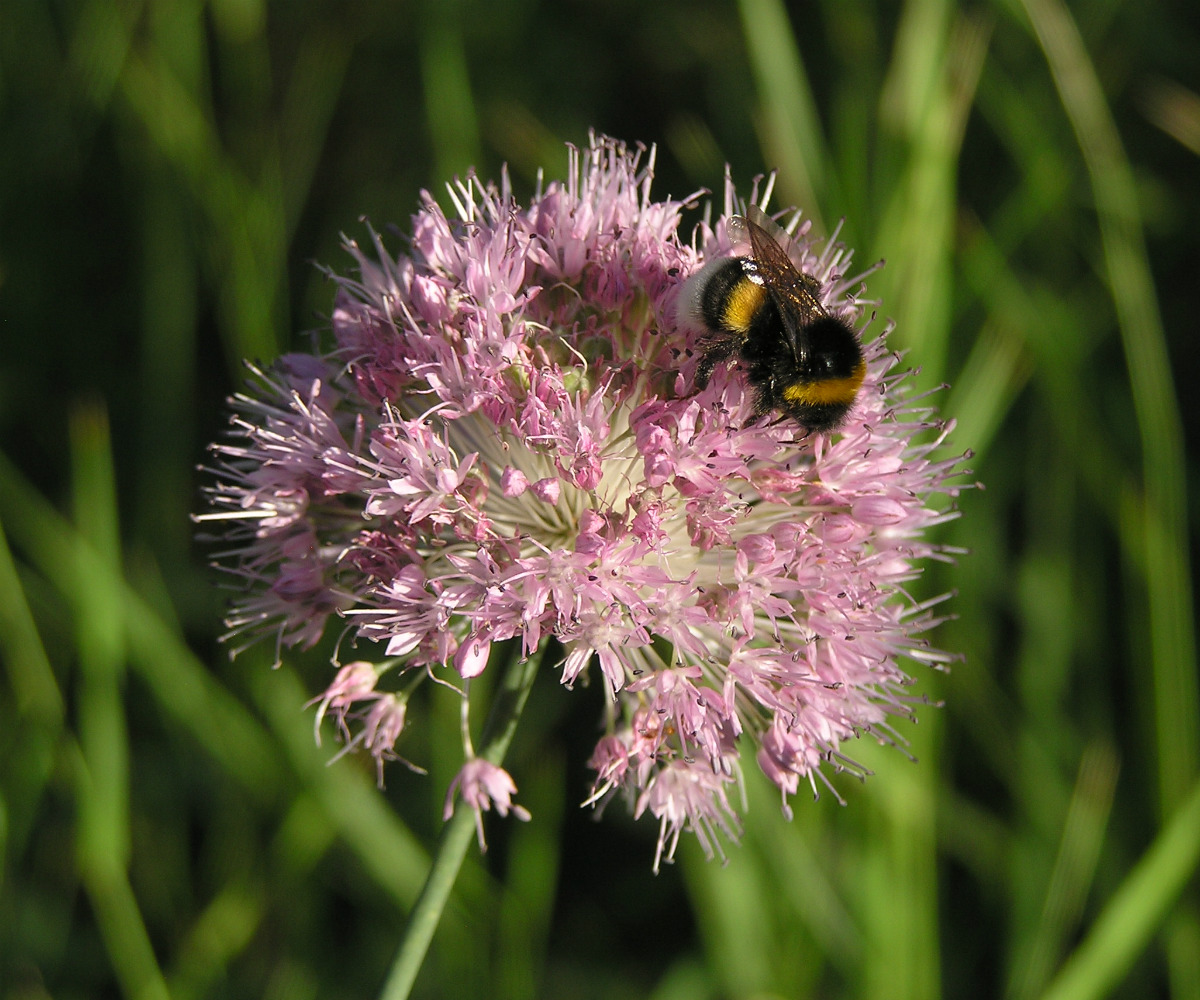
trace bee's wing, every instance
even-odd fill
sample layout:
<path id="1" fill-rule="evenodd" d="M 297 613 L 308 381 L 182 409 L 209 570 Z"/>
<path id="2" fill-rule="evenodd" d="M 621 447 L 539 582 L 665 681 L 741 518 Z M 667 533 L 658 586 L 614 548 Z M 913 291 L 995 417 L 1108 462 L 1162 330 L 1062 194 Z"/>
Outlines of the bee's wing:
<path id="1" fill-rule="evenodd" d="M 762 230 L 782 248 L 790 247 L 791 236 L 773 219 L 769 216 L 756 204 L 750 204 L 745 215 L 730 216 L 726 223 L 726 233 L 732 248 L 753 254 L 754 246 L 751 230 L 756 227 Z"/>
<path id="2" fill-rule="evenodd" d="M 756 204 L 750 204 L 747 208 L 746 217 L 741 217 L 747 231 L 747 241 L 749 241 L 749 222 L 765 231 L 786 253 L 792 242 L 792 235 Z"/>
<path id="3" fill-rule="evenodd" d="M 726 222 L 726 234 L 730 244 L 735 250 L 748 253 L 752 251 L 748 219 L 744 217 L 735 215 L 728 218 Z"/>
<path id="4" fill-rule="evenodd" d="M 800 362 L 807 356 L 809 344 L 806 329 L 813 322 L 828 315 L 819 300 L 820 286 L 816 279 L 801 272 L 788 255 L 780 239 L 789 240 L 788 235 L 756 206 L 751 204 L 746 217 L 735 217 L 730 223 L 738 222 L 737 232 L 744 230 L 752 253 L 747 269 L 748 276 L 765 287 L 772 296 L 790 339 L 795 359 Z"/>

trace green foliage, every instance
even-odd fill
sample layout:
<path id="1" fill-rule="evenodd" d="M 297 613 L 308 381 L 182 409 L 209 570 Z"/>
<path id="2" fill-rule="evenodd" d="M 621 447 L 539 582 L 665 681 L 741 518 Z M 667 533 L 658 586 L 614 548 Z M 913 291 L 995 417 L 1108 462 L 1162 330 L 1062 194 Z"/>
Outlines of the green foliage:
<path id="1" fill-rule="evenodd" d="M 5 682 L 0 694 L 0 997 L 375 997 L 426 872 L 448 779 L 436 731 L 414 732 L 413 758 L 432 762 L 429 779 L 396 768 L 379 794 L 372 766 L 314 746 L 305 701 L 326 684 L 328 647 L 269 671 L 270 649 L 229 663 L 216 641 L 222 602 L 192 534 L 205 442 L 218 436 L 243 357 L 268 359 L 322 323 L 332 292 L 310 260 L 343 266 L 338 232 L 360 233 L 359 215 L 403 228 L 419 194 L 475 164 L 488 177 L 508 162 L 518 191 L 564 170 L 563 141 L 585 142 L 587 127 L 658 145 L 658 193 L 718 187 L 725 161 L 744 190 L 753 173 L 779 166 L 778 202 L 800 204 L 823 233 L 840 217 L 861 264 L 888 259 L 869 284 L 929 387 L 950 383 L 939 399 L 986 490 L 967 492 L 943 540 L 970 553 L 922 581 L 923 596 L 957 591 L 936 643 L 965 657 L 951 672 L 917 678 L 929 700 L 907 749 L 854 748 L 875 776 L 863 786 L 837 779 L 848 804 L 798 801 L 790 824 L 763 782 L 747 776 L 748 832 L 723 868 L 686 849 L 676 870 L 650 875 L 654 831 L 612 808 L 597 825 L 579 811 L 592 720 L 548 680 L 535 686 L 509 761 L 534 822 L 491 826 L 492 851 L 469 859 L 413 995 L 427 997 L 846 998 L 1200 996 L 1200 751 L 1187 452 L 1198 410 L 1179 408 L 1198 376 L 1193 313 L 1199 206 L 1194 183 L 1200 128 L 1195 27 L 1181 8 L 1035 0 L 951 3 L 611 3 L 267 4 L 250 0 L 11 2 L 0 19 L 0 631 Z M 421 715 L 457 726 L 457 703 L 434 696 Z"/>

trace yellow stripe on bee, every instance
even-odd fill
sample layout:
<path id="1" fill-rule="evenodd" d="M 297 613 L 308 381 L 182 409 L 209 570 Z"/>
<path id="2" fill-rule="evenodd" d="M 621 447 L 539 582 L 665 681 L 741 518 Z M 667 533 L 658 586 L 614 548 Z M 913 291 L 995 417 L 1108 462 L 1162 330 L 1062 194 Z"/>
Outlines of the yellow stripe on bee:
<path id="1" fill-rule="evenodd" d="M 738 281 L 729 292 L 723 304 L 722 315 L 723 322 L 729 330 L 741 334 L 746 334 L 754 317 L 762 307 L 768 294 L 764 287 L 746 278 Z"/>
<path id="2" fill-rule="evenodd" d="M 784 388 L 782 396 L 788 403 L 812 406 L 834 404 L 849 404 L 853 402 L 865 377 L 865 362 L 859 361 L 850 376 L 844 378 L 819 380 L 814 382 L 796 382 Z"/>

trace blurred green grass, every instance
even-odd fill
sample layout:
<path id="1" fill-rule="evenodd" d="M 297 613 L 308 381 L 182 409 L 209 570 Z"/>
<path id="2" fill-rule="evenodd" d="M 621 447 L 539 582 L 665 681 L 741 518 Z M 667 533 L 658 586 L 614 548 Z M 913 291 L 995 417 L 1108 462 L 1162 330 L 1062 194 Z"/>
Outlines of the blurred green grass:
<path id="1" fill-rule="evenodd" d="M 1008 997 L 1200 997 L 1200 784 L 1192 561 L 1197 407 L 1179 407 L 1200 374 L 1193 328 L 1197 260 L 1197 23 L 1181 8 L 1038 0 L 890 5 L 835 0 L 789 9 L 774 0 L 650 5 L 616 2 L 377 5 L 28 0 L 0 14 L 0 533 L 0 646 L 7 682 L 0 699 L 0 997 L 372 997 L 425 871 L 447 775 L 392 775 L 380 796 L 370 767 L 314 746 L 304 700 L 324 685 L 321 651 L 269 671 L 266 655 L 228 662 L 216 643 L 222 598 L 191 534 L 205 444 L 219 433 L 243 357 L 268 359 L 320 325 L 332 294 L 311 261 L 344 266 L 337 239 L 363 216 L 404 227 L 418 196 L 474 164 L 491 177 L 508 161 L 519 191 L 565 169 L 562 141 L 584 141 L 588 127 L 659 145 L 657 193 L 677 195 L 779 166 L 779 199 L 800 204 L 825 232 L 841 217 L 860 263 L 888 259 L 870 284 L 927 385 L 951 383 L 940 399 L 987 490 L 969 492 L 943 540 L 972 552 L 953 567 L 931 567 L 922 593 L 957 592 L 937 644 L 965 655 L 949 674 L 919 677 L 919 691 L 944 702 L 908 733 L 917 766 L 895 751 L 855 748 L 876 778 L 840 788 L 850 805 L 798 802 L 790 825 L 761 781 L 748 780 L 747 837 L 723 868 L 686 851 L 677 868 L 651 878 L 652 831 L 611 810 L 598 825 L 578 811 L 593 713 L 548 684 L 535 688 L 511 766 L 536 821 L 494 828 L 493 851 L 470 861 L 416 992 L 423 997 Z M 455 718 L 455 704 L 434 702 L 428 718 Z"/>

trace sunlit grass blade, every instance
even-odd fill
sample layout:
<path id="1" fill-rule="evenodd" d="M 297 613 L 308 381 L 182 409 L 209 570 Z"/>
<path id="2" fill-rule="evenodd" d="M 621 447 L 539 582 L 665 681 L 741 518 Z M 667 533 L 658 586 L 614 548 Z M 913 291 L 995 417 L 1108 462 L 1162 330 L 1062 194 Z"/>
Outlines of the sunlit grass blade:
<path id="1" fill-rule="evenodd" d="M 226 690 L 184 644 L 176 631 L 165 623 L 44 499 L 36 494 L 4 457 L 0 457 L 0 513 L 10 534 L 39 570 L 66 593 L 83 586 L 104 588 L 118 595 L 128 640 L 131 665 L 167 713 L 178 721 L 233 780 L 239 782 L 257 803 L 274 802 L 288 772 L 275 738 Z M 339 799 L 317 796 L 327 810 L 328 818 L 370 869 L 412 857 L 410 838 L 361 774 L 344 763 L 308 771 L 308 780 L 335 781 Z M 411 902 L 411 883 L 403 883 L 403 864 L 381 876 L 381 886 L 396 894 L 401 907 Z M 295 719 L 304 720 L 298 691 L 283 690 L 278 697 L 296 708 Z M 287 702 L 289 693 L 299 699 Z"/>
<path id="2" fill-rule="evenodd" d="M 278 149 L 287 241 L 290 246 L 300 219 L 313 194 L 312 186 L 326 143 L 353 51 L 353 42 L 340 28 L 327 26 L 326 30 L 309 32 L 302 38 L 285 95 L 279 122 Z"/>
<path id="3" fill-rule="evenodd" d="M 1032 939 L 1032 949 L 1022 964 L 1016 967 L 1017 978 L 1010 982 L 1008 996 L 1016 998 L 1033 997 L 1039 994 L 1065 943 L 1074 931 L 1092 885 L 1110 811 L 1118 770 L 1118 762 L 1113 748 L 1104 742 L 1091 745 L 1084 755 L 1066 819 L 1053 874 L 1047 886 L 1040 923 Z"/>
<path id="4" fill-rule="evenodd" d="M 779 191 L 783 205 L 793 203 L 801 207 L 807 217 L 813 219 L 819 232 L 829 231 L 822 220 L 822 209 L 832 181 L 827 168 L 828 157 L 815 103 L 802 59 L 783 4 L 776 0 L 741 0 L 739 5 L 747 52 L 754 74 L 758 92 L 764 150 L 771 167 L 779 170 Z"/>
<path id="5" fill-rule="evenodd" d="M 1167 917 L 1172 906 L 1200 863 L 1200 783 L 1196 783 L 1160 834 L 1104 908 L 1085 939 L 1075 950 L 1042 996 L 1042 1000 L 1095 1000 L 1109 995 Z"/>
<path id="6" fill-rule="evenodd" d="M 756 780 L 751 790 L 757 802 L 756 827 L 749 837 L 747 848 L 756 850 L 767 869 L 767 882 L 777 887 L 780 905 L 792 920 L 806 928 L 823 956 L 849 980 L 861 966 L 865 944 L 862 930 L 851 911 L 845 886 L 831 869 L 822 849 L 837 836 L 831 835 L 829 817 L 799 816 L 789 823 L 782 814 L 774 788 L 763 789 L 763 782 Z M 813 809 L 831 808 L 832 803 L 811 803 Z M 811 804 L 802 800 L 795 803 L 798 809 L 807 809 Z"/>
<path id="7" fill-rule="evenodd" d="M 115 860 L 95 855 L 80 859 L 81 874 L 115 973 L 125 996 L 142 1000 L 170 1000 L 169 993 L 127 875 Z M 77 765 L 81 770 L 86 767 L 81 759 Z"/>
<path id="8" fill-rule="evenodd" d="M 2 526 L 0 522 L 0 658 L 5 666 L 13 697 L 3 707 L 0 718 L 7 732 L 5 781 L 0 790 L 0 847 L 7 862 L 0 868 L 0 896 L 5 896 L 11 867 L 22 863 L 36 830 L 42 801 L 50 785 L 60 747 L 65 708 L 64 701 L 36 624 Z"/>
<path id="9" fill-rule="evenodd" d="M 666 133 L 666 142 L 670 151 L 680 163 L 687 175 L 699 185 L 710 186 L 713 178 L 720 176 L 724 165 L 729 160 L 721 151 L 714 135 L 706 122 L 696 114 L 680 113 L 669 123 Z"/>
<path id="10" fill-rule="evenodd" d="M 1194 153 L 1200 156 L 1200 95 L 1171 81 L 1155 80 L 1148 86 L 1143 97 L 1143 106 L 1148 117 L 1160 128 Z"/>
<path id="11" fill-rule="evenodd" d="M 234 371 L 244 357 L 269 358 L 279 353 L 280 288 L 286 262 L 281 197 L 274 172 L 267 172 L 261 186 L 254 186 L 228 158 L 206 114 L 185 87 L 161 61 L 131 57 L 122 77 L 122 94 L 163 156 L 177 171 L 222 238 L 211 248 L 225 259 L 209 262 L 221 275 L 220 300 L 230 368 Z"/>
<path id="12" fill-rule="evenodd" d="M 734 848 L 727 865 L 716 871 L 704 858 L 685 856 L 689 889 L 706 952 L 724 996 L 753 996 L 771 991 L 780 973 L 774 942 L 774 931 L 785 924 L 768 898 L 768 874 L 760 858 L 739 846 Z"/>
<path id="13" fill-rule="evenodd" d="M 522 769 L 521 793 L 538 822 L 515 825 L 509 832 L 507 876 L 504 883 L 496 929 L 498 967 L 493 978 L 497 993 L 519 1000 L 531 1000 L 540 995 L 539 984 L 543 977 L 546 948 L 554 916 L 562 859 L 565 768 L 560 758 L 544 755 Z"/>
<path id="14" fill-rule="evenodd" d="M 36 493 L 7 459 L 0 456 L 0 511 L 10 535 L 34 565 L 62 592 L 72 597 L 79 586 L 100 587 L 121 595 L 121 612 L 124 617 L 131 663 L 143 676 L 169 713 L 179 719 L 226 771 L 255 795 L 269 795 L 280 779 L 279 760 L 262 728 L 229 693 L 222 688 L 172 629 L 167 626 L 103 559 L 46 500 Z"/>
<path id="15" fill-rule="evenodd" d="M 860 995 L 868 997 L 887 996 L 895 1000 L 924 1000 L 941 996 L 941 962 L 938 914 L 939 885 L 936 828 L 939 745 L 944 721 L 932 707 L 922 712 L 919 726 L 905 728 L 903 735 L 910 743 L 905 749 L 920 761 L 913 767 L 892 747 L 855 747 L 855 756 L 874 763 L 882 753 L 896 758 L 888 767 L 886 779 L 872 782 L 868 799 L 858 804 L 869 807 L 871 812 L 866 830 L 869 847 L 863 862 L 868 868 L 856 882 L 858 908 L 862 909 L 866 943 L 860 978 Z"/>
<path id="16" fill-rule="evenodd" d="M 540 172 L 565 160 L 563 137 L 557 135 L 523 103 L 500 97 L 493 97 L 488 102 L 482 119 L 487 141 L 494 147 L 508 165 L 514 177 L 521 177 L 531 184 L 536 182 Z"/>
<path id="17" fill-rule="evenodd" d="M 955 441 L 969 447 L 979 456 L 985 454 L 1029 377 L 1031 367 L 1023 350 L 1023 339 L 1013 327 L 992 323 L 983 328 L 955 382 L 946 407 L 947 415 L 956 419 Z"/>
<path id="18" fill-rule="evenodd" d="M 874 251 L 888 258 L 888 266 L 872 287 L 883 295 L 889 313 L 897 320 L 898 343 L 913 349 L 928 384 L 942 380 L 946 369 L 952 294 L 951 262 L 957 201 L 957 165 L 965 124 L 986 56 L 990 28 L 986 23 L 963 14 L 951 27 L 943 4 L 912 3 L 906 6 L 905 21 L 916 21 L 900 32 L 885 94 L 884 120 L 896 120 L 904 148 L 899 177 L 884 196 L 886 208 L 878 226 Z M 904 45 L 913 35 L 923 38 L 918 48 Z M 886 101 L 896 106 L 888 114 Z"/>
<path id="19" fill-rule="evenodd" d="M 1165 816 L 1173 813 L 1200 770 L 1200 685 L 1197 677 L 1194 612 L 1188 545 L 1185 464 L 1181 418 L 1143 236 L 1135 181 L 1100 84 L 1069 10 L 1057 0 L 1024 0 L 1024 6 L 1043 50 L 1087 164 L 1100 224 L 1107 278 L 1114 299 L 1132 388 L 1142 451 L 1145 496 L 1142 523 L 1132 546 L 1144 545 L 1154 695 L 1160 812 Z M 1169 952 L 1173 986 L 1180 996 L 1200 994 L 1200 929 L 1194 898 L 1187 907 L 1188 916 L 1172 932 Z"/>
<path id="20" fill-rule="evenodd" d="M 31 612 L 3 526 L 0 520 L 0 649 L 15 699 L 18 716 L 26 718 L 49 735 L 56 734 L 62 724 L 64 711 L 63 697 Z"/>
<path id="21" fill-rule="evenodd" d="M 425 5 L 420 47 L 425 106 L 435 159 L 437 175 L 447 181 L 455 177 L 464 177 L 467 169 L 478 164 L 480 151 L 478 118 L 469 73 L 462 28 L 464 15 L 457 0 Z"/>
<path id="22" fill-rule="evenodd" d="M 130 27 L 118 6 L 99 0 L 82 5 L 81 15 L 76 22 L 68 53 L 69 73 L 87 100 L 100 112 L 106 111 L 115 89 L 131 43 Z"/>
<path id="23" fill-rule="evenodd" d="M 1147 582 L 1151 612 L 1163 808 L 1168 811 L 1179 799 L 1200 765 L 1200 726 L 1185 514 L 1182 431 L 1158 307 L 1143 240 L 1134 179 L 1097 78 L 1068 10 L 1055 0 L 1026 0 L 1025 7 L 1045 52 L 1087 163 L 1101 226 L 1107 277 L 1117 310 L 1133 391 L 1142 445 L 1147 505 Z"/>
<path id="24" fill-rule="evenodd" d="M 72 415 L 72 477 L 75 517 L 88 553 L 74 568 L 75 585 L 65 595 L 75 609 L 76 647 L 79 664 L 79 681 L 76 694 L 80 746 L 89 776 L 82 789 L 79 848 L 85 863 L 99 859 L 123 871 L 129 856 L 129 745 L 121 693 L 126 665 L 119 591 L 95 585 L 89 573 L 89 558 L 102 562 L 109 574 L 120 575 L 120 544 L 116 513 L 115 483 L 105 409 L 98 404 L 85 404 Z"/>
<path id="25" fill-rule="evenodd" d="M 230 961 L 243 951 L 261 925 L 265 912 L 263 892 L 259 886 L 248 886 L 236 879 L 223 889 L 201 910 L 180 947 L 174 966 L 167 978 L 171 1000 L 191 1000 L 213 995 L 217 986 L 227 975 Z"/>
<path id="26" fill-rule="evenodd" d="M 115 482 L 106 414 L 102 405 L 84 404 L 72 414 L 72 477 L 75 517 L 88 552 L 69 567 L 75 583 L 65 594 L 75 611 L 79 681 L 76 693 L 79 741 L 74 770 L 78 814 L 76 852 L 79 868 L 114 970 L 127 996 L 167 999 L 166 985 L 126 871 L 130 860 L 129 745 L 122 693 L 125 653 L 119 592 L 97 585 L 87 565 L 94 560 L 115 576 L 120 574 L 120 537 L 117 523 Z"/>

